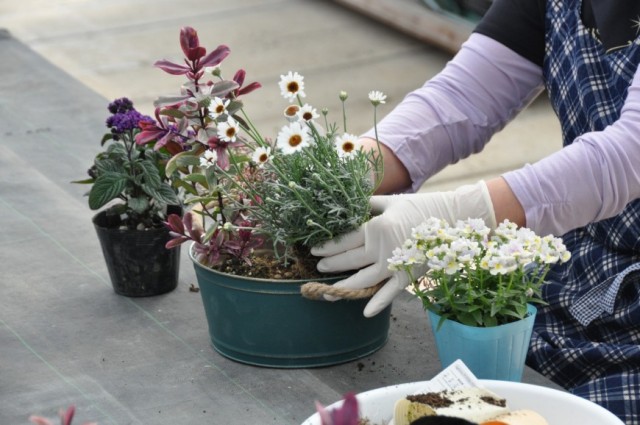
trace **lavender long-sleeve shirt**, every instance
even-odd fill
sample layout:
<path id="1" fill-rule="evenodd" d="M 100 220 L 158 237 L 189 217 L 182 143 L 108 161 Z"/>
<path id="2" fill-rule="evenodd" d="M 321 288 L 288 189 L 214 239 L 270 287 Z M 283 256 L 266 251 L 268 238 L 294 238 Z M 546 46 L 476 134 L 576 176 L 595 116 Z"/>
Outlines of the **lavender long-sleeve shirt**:
<path id="1" fill-rule="evenodd" d="M 408 95 L 378 126 L 378 138 L 395 153 L 407 169 L 412 180 L 412 189 L 417 190 L 424 181 L 448 165 L 482 150 L 493 134 L 500 130 L 543 90 L 541 68 L 494 40 L 481 34 L 473 34 L 442 72 Z M 616 215 L 631 201 L 640 197 L 640 73 L 636 72 L 618 121 L 601 131 L 583 134 L 570 145 L 535 163 L 502 175 L 524 208 L 528 227 L 540 234 L 562 234 L 572 229 Z M 365 135 L 373 138 L 373 129 Z"/>

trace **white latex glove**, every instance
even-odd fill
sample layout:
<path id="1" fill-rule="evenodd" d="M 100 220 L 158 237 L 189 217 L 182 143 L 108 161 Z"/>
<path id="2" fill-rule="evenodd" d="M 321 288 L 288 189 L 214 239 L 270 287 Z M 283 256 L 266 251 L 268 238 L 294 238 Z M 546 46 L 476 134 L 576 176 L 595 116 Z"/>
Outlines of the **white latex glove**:
<path id="1" fill-rule="evenodd" d="M 389 279 L 379 291 L 374 295 L 365 308 L 364 313 L 365 317 L 372 317 L 388 306 L 397 295 L 401 293 L 410 282 L 407 273 L 394 273 L 388 269 L 388 261 L 394 249 L 401 246 L 410 236 L 412 229 L 431 217 L 441 218 L 454 225 L 457 220 L 465 220 L 469 218 L 482 218 L 487 226 L 494 230 L 496 226 L 495 214 L 488 190 L 484 180 L 475 184 L 462 186 L 453 191 L 379 196 L 373 196 L 370 201 L 374 217 L 357 230 L 325 243 L 321 246 L 312 248 L 311 253 L 316 256 L 326 257 L 319 261 L 317 268 L 320 272 L 339 272 L 360 269 L 356 274 L 334 284 L 335 287 L 361 289 L 373 286 L 385 280 Z"/>

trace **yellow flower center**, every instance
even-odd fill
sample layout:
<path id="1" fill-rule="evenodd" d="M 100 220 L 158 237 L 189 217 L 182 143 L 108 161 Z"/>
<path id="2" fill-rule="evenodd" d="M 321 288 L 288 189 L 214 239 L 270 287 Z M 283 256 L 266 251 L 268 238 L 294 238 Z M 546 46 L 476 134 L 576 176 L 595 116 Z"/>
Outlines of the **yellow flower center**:
<path id="1" fill-rule="evenodd" d="M 355 146 L 353 142 L 348 141 L 344 143 L 343 142 L 342 149 L 345 153 L 349 153 L 353 151 L 355 148 Z"/>
<path id="2" fill-rule="evenodd" d="M 302 137 L 298 134 L 293 134 L 289 139 L 289 144 L 291 147 L 295 147 L 299 145 L 302 141 Z"/>
<path id="3" fill-rule="evenodd" d="M 220 114 L 224 112 L 224 106 L 222 105 L 217 105 L 215 109 L 215 112 L 218 114 Z"/>
<path id="4" fill-rule="evenodd" d="M 300 108 L 296 105 L 291 105 L 285 109 L 285 115 L 289 117 L 291 117 L 295 116 L 299 109 Z"/>
<path id="5" fill-rule="evenodd" d="M 233 127 L 229 127 L 226 131 L 226 136 L 229 138 L 233 138 L 235 136 L 236 132 L 235 128 Z"/>
<path id="6" fill-rule="evenodd" d="M 291 81 L 287 86 L 287 90 L 291 93 L 297 93 L 299 90 L 299 86 L 297 82 L 293 81 Z"/>

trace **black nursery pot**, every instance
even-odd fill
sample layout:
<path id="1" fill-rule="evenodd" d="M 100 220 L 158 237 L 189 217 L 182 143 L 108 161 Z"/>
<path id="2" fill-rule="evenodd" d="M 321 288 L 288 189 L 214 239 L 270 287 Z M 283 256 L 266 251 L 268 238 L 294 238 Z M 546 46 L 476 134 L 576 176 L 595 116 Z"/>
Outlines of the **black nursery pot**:
<path id="1" fill-rule="evenodd" d="M 165 227 L 140 230 L 120 229 L 118 225 L 109 222 L 106 212 L 102 211 L 94 216 L 92 220 L 98 236 L 114 290 L 117 294 L 130 297 L 142 297 L 158 295 L 172 291 L 177 287 L 179 271 L 180 255 L 180 248 L 166 249 L 165 245 L 170 239 L 169 232 Z"/>

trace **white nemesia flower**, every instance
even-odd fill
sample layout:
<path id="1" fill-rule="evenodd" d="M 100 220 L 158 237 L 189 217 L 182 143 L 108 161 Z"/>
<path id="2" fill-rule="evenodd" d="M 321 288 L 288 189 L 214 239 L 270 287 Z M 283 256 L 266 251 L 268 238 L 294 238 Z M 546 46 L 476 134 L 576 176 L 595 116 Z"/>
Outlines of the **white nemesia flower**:
<path id="1" fill-rule="evenodd" d="M 357 136 L 348 133 L 344 133 L 343 135 L 337 137 L 335 141 L 335 146 L 337 151 L 340 158 L 350 158 L 356 155 L 361 146 Z"/>
<path id="2" fill-rule="evenodd" d="M 267 163 L 271 157 L 271 147 L 258 147 L 253 153 L 252 157 L 252 161 L 260 166 L 258 167 L 262 167 Z"/>
<path id="3" fill-rule="evenodd" d="M 386 95 L 385 95 L 380 91 L 371 91 L 368 96 L 369 99 L 374 106 L 376 106 L 380 104 L 384 104 L 386 100 Z"/>
<path id="4" fill-rule="evenodd" d="M 281 91 L 283 97 L 291 102 L 295 100 L 299 97 L 306 97 L 304 90 L 304 77 L 296 72 L 289 71 L 288 74 L 279 76 L 281 77 L 279 84 Z"/>
<path id="5" fill-rule="evenodd" d="M 238 132 L 240 131 L 239 125 L 233 118 L 229 118 L 226 122 L 218 123 L 217 133 L 221 140 L 232 143 L 236 141 Z"/>
<path id="6" fill-rule="evenodd" d="M 211 166 L 216 165 L 217 159 L 217 153 L 213 150 L 206 150 L 203 155 L 200 159 L 200 166 L 203 168 L 208 168 Z"/>
<path id="7" fill-rule="evenodd" d="M 230 101 L 229 99 L 222 99 L 218 97 L 214 97 L 211 101 L 209 108 L 209 114 L 212 118 L 216 119 L 227 111 L 227 107 Z"/>
<path id="8" fill-rule="evenodd" d="M 296 121 L 288 126 L 283 126 L 277 137 L 276 143 L 277 147 L 281 149 L 284 154 L 291 154 L 300 150 L 305 147 L 310 145 L 310 141 L 311 137 L 306 128 L 303 128 L 301 124 Z"/>

